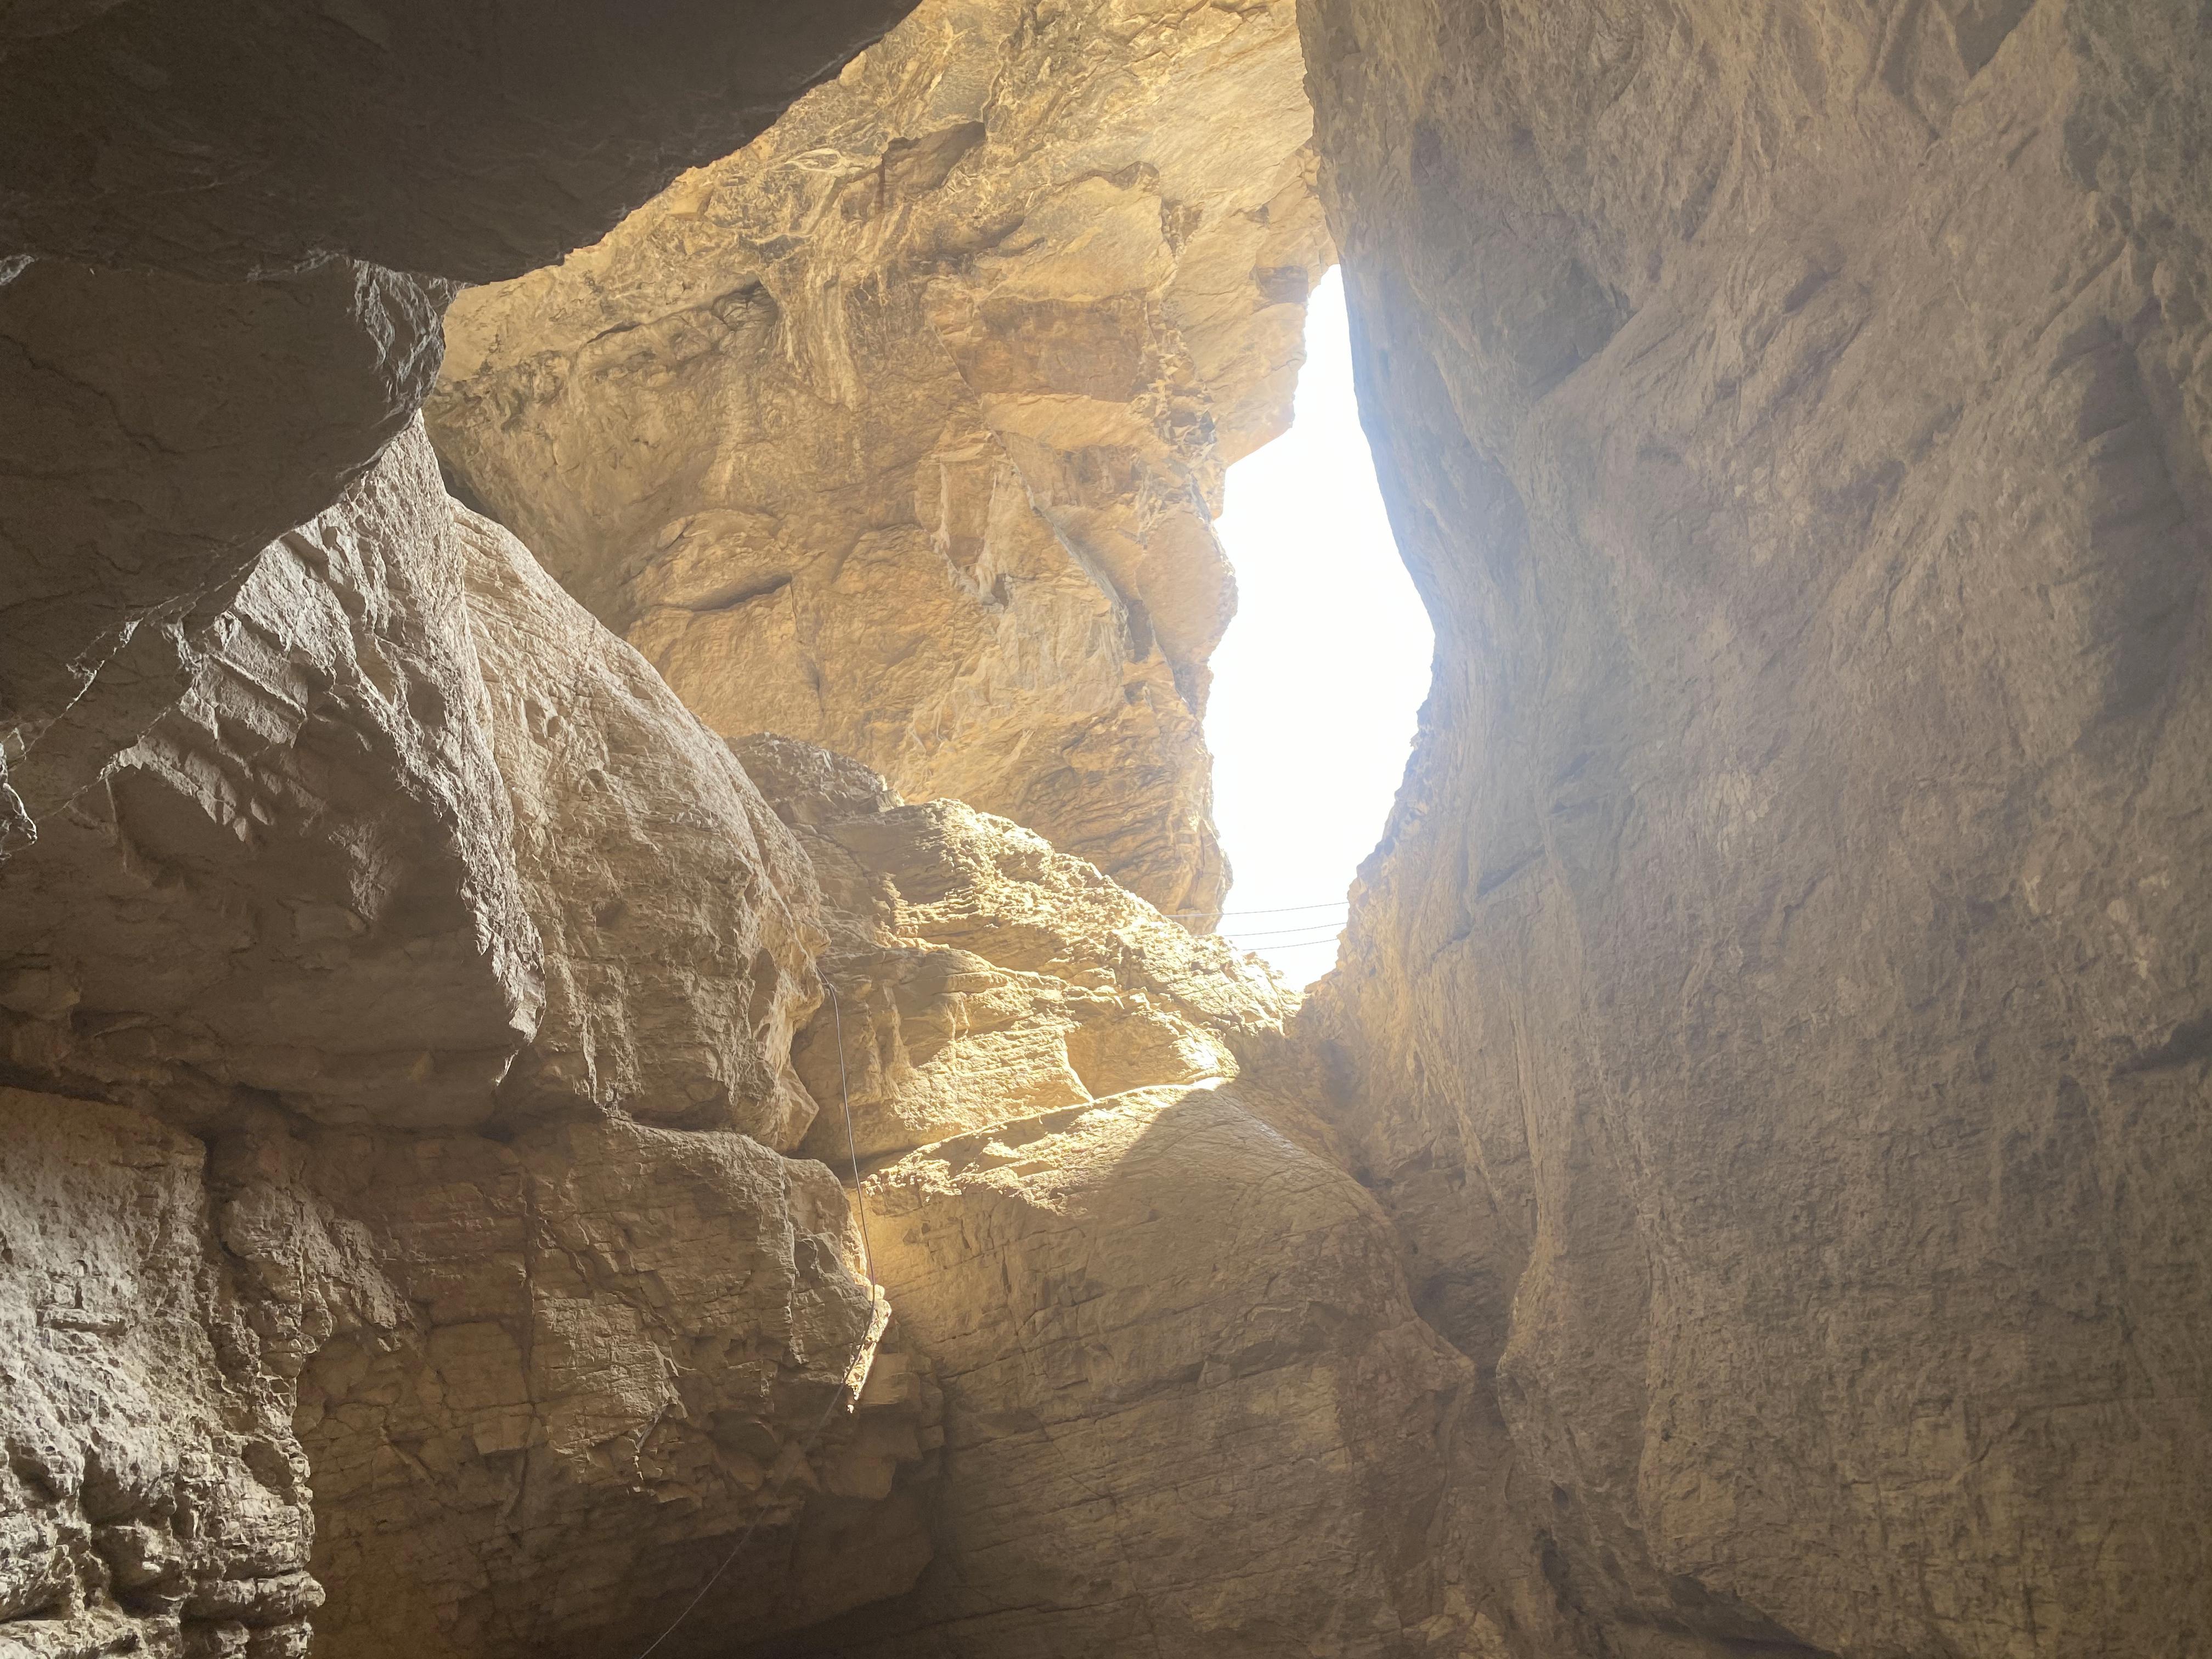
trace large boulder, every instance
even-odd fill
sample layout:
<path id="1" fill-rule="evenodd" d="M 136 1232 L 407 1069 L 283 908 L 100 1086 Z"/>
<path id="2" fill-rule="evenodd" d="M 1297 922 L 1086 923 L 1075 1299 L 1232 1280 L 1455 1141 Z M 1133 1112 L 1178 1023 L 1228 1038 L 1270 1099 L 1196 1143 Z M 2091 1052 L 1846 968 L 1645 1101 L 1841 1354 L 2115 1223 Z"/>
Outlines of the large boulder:
<path id="1" fill-rule="evenodd" d="M 1481 1436 L 1468 1411 L 1473 1370 L 1413 1313 L 1390 1225 L 1355 1182 L 1268 1125 L 1234 1084 L 1145 1090 L 1012 1121 L 920 1149 L 871 1176 L 866 1186 L 876 1267 L 910 1340 L 943 1377 L 945 1454 L 934 1521 L 936 1558 L 913 1593 L 775 1647 L 778 1655 L 927 1656 L 933 1659 L 1118 1659 L 1133 1652 L 1261 1659 L 1296 1652 L 1372 1659 L 1458 1656 L 1469 1626 L 1432 1549 L 1452 1446 Z"/>

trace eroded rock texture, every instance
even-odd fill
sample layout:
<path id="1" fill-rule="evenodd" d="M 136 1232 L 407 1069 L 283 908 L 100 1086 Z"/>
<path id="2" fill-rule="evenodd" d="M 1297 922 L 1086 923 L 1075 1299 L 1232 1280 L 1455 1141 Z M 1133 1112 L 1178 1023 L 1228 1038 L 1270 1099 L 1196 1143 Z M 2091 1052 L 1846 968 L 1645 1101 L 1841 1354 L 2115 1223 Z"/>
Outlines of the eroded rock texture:
<path id="1" fill-rule="evenodd" d="M 1439 1587 L 1430 1537 L 1472 1372 L 1413 1312 L 1392 1230 L 1355 1182 L 1270 1127 L 1232 1085 L 1142 1090 L 954 1138 L 911 1153 L 868 1180 L 877 1269 L 913 1340 L 944 1376 L 945 1443 L 934 1565 L 911 1597 L 854 1615 L 777 1652 L 1023 1659 L 1118 1659 L 1118 1655 L 1458 1655 L 1462 1627 Z"/>
<path id="2" fill-rule="evenodd" d="M 1515 1459 L 1504 1517 L 1465 1523 L 1493 1633 L 1521 1652 L 2180 1656 L 2212 1632 L 2207 1162 L 2206 801 L 2208 433 L 2206 17 L 2196 4 L 1434 5 L 1308 0 L 1303 12 L 1332 218 L 1352 282 L 1365 407 L 1399 534 L 1437 622 L 1439 678 L 1404 796 L 1355 907 L 1348 964 L 1321 996 L 1366 1176 L 1414 1244 L 1418 1305 L 1493 1379 Z"/>
<path id="3" fill-rule="evenodd" d="M 0 11 L 9 96 L 0 106 L 0 854 L 34 836 L 37 818 L 85 784 L 172 699 L 147 692 L 145 657 L 173 650 L 176 629 L 223 607 L 264 542 L 328 507 L 415 412 L 436 372 L 447 279 L 511 276 L 597 234 L 687 166 L 728 152 L 905 12 L 908 0 L 830 0 L 803 9 L 696 0 L 647 8 L 577 0 L 520 12 L 448 0 L 336 0 L 305 9 L 226 0 L 181 8 L 101 0 L 10 0 Z M 76 728 L 15 793 L 6 778 L 66 713 Z"/>
<path id="4" fill-rule="evenodd" d="M 819 964 L 838 1001 L 818 1008 L 793 1053 L 811 1097 L 825 1104 L 802 1149 L 830 1163 L 878 1158 L 976 1128 L 1137 1088 L 1236 1076 L 1243 1055 L 1279 1035 L 1295 1000 L 1270 970 L 1215 939 L 1196 938 L 1076 858 L 1056 852 L 1035 834 L 954 801 L 903 804 L 866 768 L 809 744 L 766 735 L 735 745 L 747 771 L 793 825 L 823 886 L 830 945 Z"/>
<path id="5" fill-rule="evenodd" d="M 1 1166 L 9 1264 L 31 1280 L 0 1302 L 25 1324 L 4 1402 L 14 1480 L 4 1637 L 57 1659 L 133 1638 L 165 1654 L 295 1652 L 320 1579 L 336 1591 L 319 1618 L 320 1650 L 348 1655 L 595 1653 L 674 1610 L 743 1535 L 748 1566 L 702 1607 L 678 1652 L 814 1620 L 911 1582 L 929 1548 L 913 1496 L 933 1432 L 933 1386 L 884 1334 L 842 1188 L 819 1164 L 787 1157 L 815 1109 L 790 1064 L 792 1034 L 818 1006 L 819 896 L 804 854 L 721 744 L 499 530 L 450 503 L 416 427 L 331 509 L 266 549 L 230 607 L 178 638 L 172 706 L 0 874 L 0 991 L 11 1072 L 79 1098 L 29 1097 Z M 84 1462 L 130 1455 L 155 1470 L 125 1500 L 104 1495 Z M 140 1293 L 162 1311 L 146 1334 L 111 1311 Z M 295 1386 L 307 1464 L 289 1436 Z M 53 1168 L 91 1169 L 80 1194 Z"/>
<path id="6" fill-rule="evenodd" d="M 308 1648 L 305 1617 L 323 1598 L 307 1571 L 311 1534 L 305 1461 L 290 1425 L 291 1390 L 283 1357 L 263 1340 L 252 1300 L 219 1240 L 202 1143 L 133 1109 L 0 1088 L 0 1650 L 33 1659 L 126 1652 L 295 1659 Z"/>
<path id="7" fill-rule="evenodd" d="M 641 647 L 690 705 L 725 734 L 779 731 L 862 759 L 908 797 L 950 796 L 1025 824 L 1169 911 L 1208 912 L 1224 889 L 1200 730 L 1209 656 L 1233 608 L 1231 574 L 1210 529 L 1223 467 L 1286 422 L 1306 290 L 1324 259 L 1291 5 L 1088 4 L 1037 11 L 1005 0 L 935 0 L 744 151 L 685 177 L 599 245 L 531 277 L 465 295 L 448 319 L 449 366 L 432 415 L 442 454 L 597 615 Z"/>

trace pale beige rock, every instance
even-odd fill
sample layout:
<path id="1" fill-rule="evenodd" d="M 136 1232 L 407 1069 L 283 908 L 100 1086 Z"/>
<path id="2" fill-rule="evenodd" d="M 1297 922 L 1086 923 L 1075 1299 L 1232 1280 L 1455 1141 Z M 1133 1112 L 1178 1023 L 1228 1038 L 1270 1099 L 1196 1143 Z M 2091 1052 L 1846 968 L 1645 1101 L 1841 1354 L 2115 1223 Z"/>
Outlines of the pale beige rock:
<path id="1" fill-rule="evenodd" d="M 859 1613 L 775 1651 L 973 1659 L 1119 1659 L 1125 1655 L 1460 1655 L 1447 1595 L 1433 1574 L 1428 1538 L 1473 1371 L 1419 1320 L 1407 1300 L 1395 1237 L 1373 1202 L 1344 1172 L 1301 1150 L 1241 1107 L 1234 1084 L 1147 1090 L 1003 1124 L 916 1151 L 868 1180 L 878 1269 L 913 1340 L 945 1377 L 946 1443 L 934 1564 L 909 1598 Z"/>
<path id="2" fill-rule="evenodd" d="M 483 684 L 485 726 L 514 811 L 513 854 L 526 904 L 544 946 L 545 1006 L 532 1042 L 500 1090 L 503 1114 L 531 1117 L 588 1106 L 665 1125 L 737 1127 L 772 1148 L 793 1146 L 805 1132 L 816 1105 L 790 1070 L 792 1034 L 821 1000 L 811 957 L 822 945 L 815 882 L 805 855 L 718 738 L 704 729 L 636 653 L 599 625 L 501 527 L 456 506 L 455 531 Z"/>
<path id="3" fill-rule="evenodd" d="M 23 1659 L 83 1659 L 106 1653 L 296 1659 L 307 1650 L 306 1616 L 322 1599 L 307 1570 L 312 1534 L 305 1462 L 291 1427 L 292 1384 L 264 1347 L 234 1263 L 218 1242 L 202 1144 L 133 1109 L 0 1088 L 0 1650 Z"/>
<path id="4" fill-rule="evenodd" d="M 169 1230 L 212 1261 L 191 1297 L 150 1277 L 178 1368 L 173 1382 L 131 1346 L 149 1435 L 188 1464 L 206 1549 L 173 1572 L 196 1645 L 163 1647 L 167 1589 L 103 1602 L 100 1545 L 65 1483 L 7 1492 L 0 1517 L 26 1551 L 0 1629 L 54 1659 L 136 1633 L 166 1659 L 298 1653 L 312 1601 L 306 1486 L 258 1498 L 193 1449 L 213 1390 L 198 1355 L 212 1341 L 229 1370 L 258 1365 L 280 1425 L 302 1376 L 323 1578 L 338 1592 L 319 1618 L 319 1650 L 363 1656 L 597 1654 L 674 1609 L 750 1527 L 745 1563 L 668 1651 L 697 1653 L 827 1615 L 909 1583 L 929 1548 L 915 1496 L 929 1451 L 934 1384 L 891 1344 L 880 1377 L 866 1368 L 878 1305 L 843 1258 L 859 1254 L 843 1190 L 820 1164 L 779 1157 L 814 1112 L 790 1065 L 791 1029 L 817 1005 L 818 896 L 804 854 L 717 738 L 495 526 L 456 513 L 418 428 L 329 512 L 265 551 L 234 605 L 183 639 L 185 694 L 35 847 L 0 872 L 10 953 L 0 968 L 11 1066 L 61 1089 L 131 1103 L 210 1138 L 217 1174 L 212 1236 Z M 66 1364 L 11 1372 L 0 1411 L 82 1438 L 105 1434 L 100 1391 Z M 105 1158 L 97 1126 L 128 1122 L 197 1183 L 200 1144 L 111 1105 L 54 1101 L 61 1158 Z M 49 1207 L 40 1140 L 26 1132 L 0 1153 L 0 1204 Z M 68 1203 L 80 1228 L 106 1204 L 153 1210 L 112 1182 Z M 31 1321 L 45 1288 L 0 1289 L 0 1317 Z M 291 1528 L 283 1566 L 240 1553 L 280 1523 Z M 38 1218 L 9 1229 L 10 1261 L 43 1261 L 28 1243 Z"/>
<path id="5" fill-rule="evenodd" d="M 306 1281 L 303 1320 L 331 1327 L 300 1378 L 300 1431 L 314 1472 L 318 1574 L 332 1595 L 316 1620 L 316 1653 L 328 1659 L 497 1659 L 497 1656 L 593 1656 L 643 1645 L 712 1579 L 714 1587 L 663 1652 L 697 1656 L 830 1614 L 910 1583 L 929 1552 L 910 1480 L 933 1437 L 934 1389 L 902 1354 L 878 1352 L 877 1302 L 844 1259 L 859 1254 L 843 1190 L 821 1165 L 783 1158 L 738 1133 L 668 1130 L 617 1120 L 536 1128 L 511 1141 L 331 1131 L 305 1143 L 270 1134 L 247 1155 L 274 1178 L 241 1199 L 225 1238 L 248 1261 L 276 1262 L 318 1230 L 354 1241 L 351 1256 Z M 714 1569 L 743 1541 L 739 1560 L 717 1580 Z"/>
<path id="6" fill-rule="evenodd" d="M 449 366 L 432 414 L 442 453 L 574 593 L 640 647 L 708 724 L 732 736 L 772 729 L 856 756 L 911 797 L 950 796 L 1021 822 L 1170 911 L 1208 911 L 1224 887 L 1200 730 L 1208 657 L 1231 611 L 1232 580 L 1211 529 L 1223 466 L 1286 422 L 1307 286 L 1326 258 L 1305 148 L 1310 125 L 1290 6 L 1103 3 L 1030 14 L 1012 0 L 934 0 L 742 153 L 687 176 L 597 246 L 548 270 L 465 295 L 448 318 Z"/>
<path id="7" fill-rule="evenodd" d="M 1972 1659 L 2180 1659 L 2212 1628 L 2212 1463 L 2205 953 L 2212 664 L 2204 647 L 2212 396 L 2203 9 L 2179 3 L 1738 6 L 1306 0 L 1304 27 L 1360 347 L 1363 401 L 1398 531 L 1437 623 L 1439 677 L 1404 795 L 1354 908 L 1346 965 L 1315 1004 L 1352 1087 L 1343 1115 L 1371 1181 L 1413 1243 L 1417 1305 L 1494 1377 L 1515 1453 L 1509 1500 L 1449 1546 L 1522 1655 L 1935 1654 Z M 1469 1501 L 1494 1502 L 1496 1468 L 1457 1484 Z"/>
<path id="8" fill-rule="evenodd" d="M 1213 938 L 1196 938 L 1082 860 L 1055 851 L 1034 833 L 954 801 L 905 804 L 860 764 L 789 739 L 758 736 L 734 745 L 747 769 L 795 828 L 823 885 L 831 941 L 820 965 L 838 1000 L 818 1010 L 794 1049 L 796 1065 L 822 1111 L 804 1150 L 841 1168 L 853 1155 L 869 1160 L 975 1128 L 1146 1085 L 1231 1077 L 1253 1046 L 1277 1034 L 1297 999 L 1267 966 Z"/>

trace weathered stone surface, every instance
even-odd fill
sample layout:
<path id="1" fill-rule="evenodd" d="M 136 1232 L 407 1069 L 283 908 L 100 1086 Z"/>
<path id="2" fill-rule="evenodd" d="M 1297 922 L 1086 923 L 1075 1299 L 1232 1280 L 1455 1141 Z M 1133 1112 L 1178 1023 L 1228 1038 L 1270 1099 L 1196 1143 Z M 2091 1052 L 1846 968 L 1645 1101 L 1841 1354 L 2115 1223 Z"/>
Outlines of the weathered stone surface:
<path id="1" fill-rule="evenodd" d="M 831 1613 L 910 1583 L 928 1551 L 913 1497 L 894 1477 L 922 1457 L 934 1400 L 906 1358 L 876 1353 L 880 1305 L 840 1254 L 859 1255 L 842 1189 L 820 1164 L 783 1158 L 738 1133 L 665 1130 L 616 1119 L 534 1129 L 510 1141 L 333 1130 L 301 1140 L 269 1135 L 239 1155 L 272 1177 L 233 1206 L 225 1240 L 270 1273 L 270 1301 L 293 1304 L 319 1343 L 300 1380 L 300 1431 L 314 1472 L 317 1574 L 332 1595 L 316 1620 L 316 1652 L 328 1659 L 497 1659 L 497 1656 L 589 1656 L 645 1645 L 744 1547 L 665 1651 L 698 1655 Z M 283 1280 L 302 1237 L 337 1239 L 313 1276 Z"/>
<path id="2" fill-rule="evenodd" d="M 452 0 L 332 0 L 305 10 L 232 0 L 184 7 L 17 0 L 0 9 L 9 95 L 0 106 L 0 854 L 31 836 L 46 805 L 6 775 L 66 710 L 101 750 L 88 765 L 76 744 L 43 757 L 40 789 L 72 793 L 172 699 L 147 696 L 143 670 L 130 667 L 72 709 L 138 629 L 172 629 L 193 610 L 219 611 L 264 543 L 329 506 L 413 414 L 435 375 L 447 279 L 513 276 L 599 234 L 686 166 L 729 151 L 903 13 L 908 0 L 830 0 L 805 8 L 694 0 L 649 8 L 573 0 L 515 11 Z"/>
<path id="3" fill-rule="evenodd" d="M 1243 1109 L 1233 1085 L 1146 1090 L 997 1126 L 915 1152 L 868 1180 L 877 1268 L 912 1339 L 944 1377 L 946 1440 L 935 1562 L 912 1595 L 800 1638 L 778 1652 L 1021 1659 L 1117 1659 L 1132 1652 L 1211 1656 L 1462 1654 L 1428 1541 L 1472 1370 L 1417 1318 L 1408 1301 L 1395 1235 L 1371 1200 L 1342 1170 L 1301 1150 Z"/>
<path id="4" fill-rule="evenodd" d="M 88 0 L 9 0 L 0 16 L 11 95 L 0 112 L 0 252 L 239 279 L 330 252 L 470 281 L 517 275 L 594 237 L 687 167 L 738 147 L 904 13 L 911 0 L 823 0 L 799 10 L 765 0 L 678 0 L 643 9 L 605 0 L 555 0 L 520 11 L 477 0 L 335 0 L 306 9 L 216 0 L 179 8 Z"/>
<path id="5" fill-rule="evenodd" d="M 1224 887 L 1200 732 L 1208 657 L 1232 609 L 1232 580 L 1210 528 L 1223 466 L 1286 421 L 1306 289 L 1325 257 L 1305 146 L 1310 129 L 1290 5 L 1094 4 L 1032 14 L 1012 0 L 934 0 L 740 154 L 685 177 L 601 242 L 551 270 L 465 295 L 448 318 L 449 368 L 432 414 L 441 452 L 574 593 L 646 654 L 707 722 L 732 737 L 766 729 L 820 742 L 872 765 L 908 797 L 950 796 L 1024 823 L 1170 911 L 1207 912 Z"/>
<path id="6" fill-rule="evenodd" d="M 842 1189 L 819 1164 L 782 1158 L 815 1111 L 790 1062 L 792 1031 L 818 1004 L 819 898 L 805 854 L 719 739 L 497 528 L 450 503 L 417 428 L 329 511 L 268 549 L 228 611 L 175 638 L 173 704 L 0 879 L 9 954 L 0 968 L 12 1069 L 185 1122 L 214 1141 L 225 1303 L 178 1303 L 179 1379 L 141 1378 L 173 1462 L 206 1416 L 195 1349 L 250 1328 L 254 1364 L 303 1383 L 326 1607 L 318 1650 L 366 1656 L 598 1653 L 676 1610 L 749 1528 L 744 1559 L 670 1650 L 694 1653 L 830 1615 L 909 1583 L 928 1552 L 914 1494 L 932 1435 L 933 1386 L 890 1339 L 873 1372 L 879 1305 L 842 1258 L 858 1250 Z M 186 1617 L 261 1629 L 248 1659 L 289 1652 L 313 1600 L 304 1486 L 280 1516 L 205 1459 L 190 1465 L 207 1556 L 169 1574 L 256 1581 L 191 1590 Z M 132 1628 L 166 1653 L 154 1603 L 108 1607 L 59 1485 L 0 1509 L 28 1553 L 1 1619 L 24 1622 L 54 1659 Z M 0 1410 L 96 1438 L 106 1411 L 64 1363 L 10 1376 Z M 8 1136 L 0 1204 L 43 1206 L 39 1142 Z M 286 1589 L 239 1552 L 280 1522 L 292 1528 Z M 71 1129 L 141 1120 L 115 1106 L 52 1100 L 41 1110 Z M 144 1118 L 143 1131 L 195 1173 L 200 1146 Z M 32 1320 L 44 1290 L 0 1290 L 0 1316 Z M 49 1569 L 53 1548 L 73 1549 L 74 1591 Z"/>
<path id="7" fill-rule="evenodd" d="M 2212 662 L 2204 647 L 2211 395 L 2203 9 L 2189 3 L 1801 4 L 1735 8 L 1308 0 L 1303 10 L 1332 216 L 1352 289 L 1365 410 L 1399 534 L 1437 620 L 1440 675 L 1405 793 L 1355 905 L 1347 964 L 1316 1000 L 1352 1087 L 1343 1113 L 1369 1179 L 1415 1245 L 1417 1305 L 1494 1379 L 1513 1447 L 1512 1500 L 1454 1544 L 1517 1652 L 2181 1656 L 2212 1631 L 2212 1462 L 2205 1018 Z"/>
<path id="8" fill-rule="evenodd" d="M 434 459 L 417 427 L 329 510 L 267 548 L 230 607 L 191 628 L 163 632 L 143 684 L 171 705 L 0 872 L 0 1005 L 17 1067 L 170 1113 L 183 1092 L 251 1085 L 310 1115 L 421 1126 L 484 1121 L 495 1085 L 537 1024 L 543 954 L 509 852 L 510 806 L 477 710 L 482 695 L 458 552 Z"/>
<path id="9" fill-rule="evenodd" d="M 583 1106 L 668 1125 L 736 1127 L 775 1149 L 797 1144 L 816 1106 L 791 1071 L 791 1035 L 821 1001 L 811 957 L 823 943 L 816 884 L 805 856 L 720 739 L 706 730 L 637 653 L 600 626 L 501 527 L 455 505 L 455 534 L 483 686 L 485 724 L 514 813 L 513 859 L 544 952 L 545 1002 L 532 1042 L 500 1089 L 503 1116 L 561 1115 Z"/>
<path id="10" fill-rule="evenodd" d="M 218 1243 L 201 1143 L 135 1110 L 0 1088 L 0 1650 L 27 1659 L 87 1659 L 96 1653 L 240 1654 L 252 1659 L 293 1659 L 307 1650 L 306 1616 L 321 1599 L 307 1570 L 311 1532 L 304 1461 L 291 1426 L 292 1384 L 262 1343 L 234 1267 Z"/>
<path id="11" fill-rule="evenodd" d="M 325 509 L 410 420 L 436 375 L 445 286 L 335 258 L 270 281 L 225 283 L 39 261 L 0 287 L 0 755 L 34 821 L 59 807 L 175 700 L 179 633 L 225 605 L 265 544 Z"/>
<path id="12" fill-rule="evenodd" d="M 1236 1076 L 1243 1053 L 1280 1030 L 1296 999 L 1268 969 L 1216 939 L 1194 937 L 1080 860 L 1054 851 L 1036 835 L 954 801 L 903 804 L 866 768 L 811 745 L 770 736 L 734 745 L 747 770 L 793 825 L 823 884 L 830 939 L 820 966 L 837 1000 L 818 1010 L 794 1049 L 795 1065 L 822 1110 L 803 1149 L 840 1167 L 852 1156 L 872 1159 L 1001 1121 L 1145 1086 Z"/>

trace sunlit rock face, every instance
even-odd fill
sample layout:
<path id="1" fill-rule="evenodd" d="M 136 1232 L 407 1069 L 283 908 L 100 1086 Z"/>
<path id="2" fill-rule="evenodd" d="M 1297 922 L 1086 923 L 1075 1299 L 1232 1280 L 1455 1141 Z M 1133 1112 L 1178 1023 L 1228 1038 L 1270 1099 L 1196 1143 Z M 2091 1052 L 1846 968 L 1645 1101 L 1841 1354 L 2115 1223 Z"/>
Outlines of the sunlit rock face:
<path id="1" fill-rule="evenodd" d="M 1296 1000 L 1271 970 L 1214 938 L 1197 938 L 1079 860 L 1055 851 L 1034 833 L 954 801 L 905 804 L 859 763 L 790 739 L 759 736 L 734 745 L 750 775 L 789 822 L 822 884 L 829 945 L 818 965 L 836 1000 L 819 1006 L 794 1049 L 795 1066 L 814 1100 L 838 1106 L 817 1116 L 802 1150 L 827 1161 L 874 1160 L 972 1129 L 1145 1086 L 1235 1077 L 1244 1057 L 1278 1038 Z"/>
<path id="2" fill-rule="evenodd" d="M 466 295 L 448 318 L 449 363 L 432 415 L 441 453 L 598 616 L 639 647 L 707 722 L 732 737 L 765 729 L 819 742 L 872 765 L 908 798 L 951 796 L 1031 828 L 1169 911 L 1207 913 L 1224 889 L 1200 730 L 1209 656 L 1234 606 L 1231 573 L 1210 528 L 1224 466 L 1286 422 L 1306 290 L 1325 261 L 1291 6 L 1094 4 L 1035 12 L 1006 0 L 933 0 L 745 150 L 685 177 L 597 246 L 544 272 Z"/>
<path id="3" fill-rule="evenodd" d="M 1303 1652 L 1376 1659 L 1462 1654 L 1470 1626 L 1430 1547 L 1452 1444 L 1472 1433 L 1473 1370 L 1413 1312 L 1394 1234 L 1370 1198 L 1342 1170 L 1278 1133 L 1241 1083 L 1142 1090 L 1011 1121 L 919 1149 L 870 1176 L 866 1188 L 876 1267 L 913 1341 L 943 1377 L 945 1457 L 933 1522 L 937 1559 L 912 1594 L 775 1646 L 775 1655 L 921 1655 L 946 1659 L 1103 1659 L 1154 1651 L 1210 1658 Z"/>
<path id="4" fill-rule="evenodd" d="M 1439 676 L 1406 790 L 1355 902 L 1348 964 L 1318 996 L 1364 1174 L 1411 1242 L 1418 1306 L 1491 1377 L 1514 1459 L 1502 1510 L 1494 1479 L 1462 1481 L 1455 1553 L 1491 1589 L 1483 1615 L 1516 1652 L 2179 1656 L 2212 1628 L 2208 1462 L 2207 971 L 2212 659 L 2205 651 L 2212 214 L 2202 182 L 2209 39 L 2194 5 L 1823 3 L 1717 8 L 1305 0 L 1327 200 L 1352 289 L 1364 406 L 1397 530 L 1437 623 Z"/>

